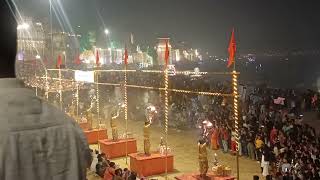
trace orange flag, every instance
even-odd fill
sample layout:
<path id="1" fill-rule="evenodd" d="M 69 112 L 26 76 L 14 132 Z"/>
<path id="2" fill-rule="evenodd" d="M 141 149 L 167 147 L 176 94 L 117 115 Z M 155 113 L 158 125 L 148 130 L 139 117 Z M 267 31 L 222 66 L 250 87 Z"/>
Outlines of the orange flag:
<path id="1" fill-rule="evenodd" d="M 236 48 L 236 44 L 234 34 L 234 30 L 233 28 L 232 33 L 228 49 L 229 55 L 228 63 L 227 66 L 228 68 L 234 63 L 235 59 Z"/>
<path id="2" fill-rule="evenodd" d="M 128 52 L 126 47 L 124 54 L 124 62 L 126 66 L 128 63 Z"/>
<path id="3" fill-rule="evenodd" d="M 96 66 L 99 66 L 100 64 L 99 51 L 97 49 L 96 54 Z"/>
<path id="4" fill-rule="evenodd" d="M 62 59 L 61 55 L 59 55 L 57 61 L 57 67 L 59 70 L 62 64 Z"/>
<path id="5" fill-rule="evenodd" d="M 170 54 L 169 53 L 168 40 L 166 40 L 166 44 L 165 55 L 165 65 L 167 66 L 168 65 L 169 57 Z"/>

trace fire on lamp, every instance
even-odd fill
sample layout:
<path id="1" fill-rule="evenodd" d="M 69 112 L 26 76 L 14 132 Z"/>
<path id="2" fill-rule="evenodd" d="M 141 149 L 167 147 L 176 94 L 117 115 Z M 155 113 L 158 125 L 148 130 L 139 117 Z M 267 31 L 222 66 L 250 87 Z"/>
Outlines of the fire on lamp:
<path id="1" fill-rule="evenodd" d="M 151 124 L 154 117 L 156 113 L 157 115 L 157 111 L 155 106 L 151 105 L 149 105 L 146 109 L 146 117 L 149 122 L 150 122 Z"/>
<path id="2" fill-rule="evenodd" d="M 209 136 L 209 131 L 213 126 L 213 125 L 210 121 L 206 120 L 205 120 L 203 121 L 202 122 L 200 126 L 199 124 L 199 128 L 202 129 L 202 136 L 207 138 L 208 134 Z"/>

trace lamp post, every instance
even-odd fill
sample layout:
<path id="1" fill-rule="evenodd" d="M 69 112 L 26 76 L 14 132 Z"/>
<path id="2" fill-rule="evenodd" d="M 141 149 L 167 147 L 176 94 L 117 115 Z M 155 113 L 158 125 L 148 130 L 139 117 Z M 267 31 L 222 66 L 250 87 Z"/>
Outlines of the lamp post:
<path id="1" fill-rule="evenodd" d="M 104 34 L 106 35 L 107 43 L 108 44 L 110 44 L 110 47 L 108 47 L 108 51 L 110 51 L 110 55 L 109 53 L 110 57 L 109 62 L 112 63 L 112 49 L 110 41 L 110 35 L 109 37 L 110 32 L 109 29 L 104 29 Z"/>
<path id="2" fill-rule="evenodd" d="M 105 28 L 104 33 L 108 36 L 110 32 L 108 31 L 110 30 L 106 29 Z"/>

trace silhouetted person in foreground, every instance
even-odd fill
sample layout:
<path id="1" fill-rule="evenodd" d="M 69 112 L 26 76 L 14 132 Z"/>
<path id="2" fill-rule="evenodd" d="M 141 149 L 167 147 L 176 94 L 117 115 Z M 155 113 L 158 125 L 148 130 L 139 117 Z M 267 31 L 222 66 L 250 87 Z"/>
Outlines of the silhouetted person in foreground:
<path id="1" fill-rule="evenodd" d="M 24 87 L 24 83 L 15 78 L 15 60 L 17 44 L 17 26 L 12 9 L 13 6 L 8 3 L 11 0 L 0 0 L 0 104 L 0 180 L 86 180 L 86 170 L 91 160 L 90 151 L 85 137 L 81 130 L 76 123 L 62 112 L 47 103 L 36 97 L 33 91 Z"/>

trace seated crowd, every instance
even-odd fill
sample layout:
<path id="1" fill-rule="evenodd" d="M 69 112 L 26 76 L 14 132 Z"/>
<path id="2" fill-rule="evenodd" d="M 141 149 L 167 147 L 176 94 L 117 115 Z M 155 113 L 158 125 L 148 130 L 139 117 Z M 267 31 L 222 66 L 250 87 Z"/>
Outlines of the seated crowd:
<path id="1" fill-rule="evenodd" d="M 127 168 L 122 169 L 117 165 L 113 162 L 110 161 L 105 153 L 99 153 L 99 152 L 95 150 L 96 151 L 91 150 L 93 159 L 90 169 L 91 171 L 96 173 L 96 175 L 100 177 L 104 180 L 134 180 L 138 179 L 137 176 L 138 175 L 134 172 L 129 171 Z"/>

